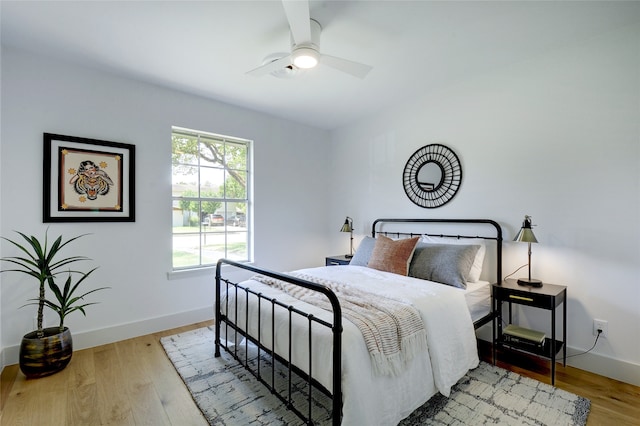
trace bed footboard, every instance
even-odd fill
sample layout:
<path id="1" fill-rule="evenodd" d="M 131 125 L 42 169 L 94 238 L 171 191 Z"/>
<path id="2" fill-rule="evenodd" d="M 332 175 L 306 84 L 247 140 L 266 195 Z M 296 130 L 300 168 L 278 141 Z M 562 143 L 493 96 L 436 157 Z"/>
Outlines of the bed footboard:
<path id="1" fill-rule="evenodd" d="M 215 356 L 219 358 L 221 346 L 229 353 L 293 412 L 307 424 L 313 424 L 312 413 L 312 387 L 331 395 L 332 407 L 332 424 L 336 426 L 341 422 L 342 393 L 341 388 L 342 314 L 339 302 L 335 294 L 325 286 L 282 274 L 221 258 L 216 266 L 215 335 Z M 325 295 L 331 304 L 333 317 L 332 324 L 289 305 L 282 303 L 276 299 L 269 298 L 227 278 L 222 276 L 223 265 L 226 272 L 236 268 L 273 278 L 316 291 Z M 249 325 L 248 308 L 250 296 L 258 301 L 258 310 L 264 302 L 271 307 L 271 313 L 275 312 L 275 306 L 289 310 L 289 355 L 284 357 L 274 352 L 274 342 L 269 343 L 261 341 L 261 332 L 253 336 L 239 326 L 237 305 L 233 310 L 234 314 L 232 319 L 226 314 L 230 311 L 228 305 L 222 311 L 221 294 L 235 291 L 234 303 L 238 304 L 238 294 L 244 295 L 245 311 L 244 325 Z M 312 371 L 312 323 L 325 327 L 331 331 L 333 346 L 332 360 L 333 365 L 331 393 L 314 381 Z M 308 374 L 287 360 L 291 360 L 292 340 L 291 342 L 292 315 L 298 315 L 307 319 L 309 339 L 308 343 L 309 355 Z M 270 356 L 272 361 L 270 370 L 263 374 L 258 361 L 257 368 L 249 364 L 248 347 L 245 346 L 244 357 L 238 354 L 237 335 L 243 336 L 246 345 L 253 343 L 258 349 L 258 359 L 262 351 Z M 308 387 L 307 414 L 292 404 L 292 372 L 304 378 Z M 288 368 L 288 383 L 287 390 L 282 392 L 275 388 L 274 378 L 276 361 Z M 227 342 L 221 339 L 221 328 L 223 324 L 226 329 L 225 337 L 229 335 L 228 329 L 236 336 L 233 348 L 229 348 Z M 275 334 L 275 321 L 271 319 L 271 339 Z M 260 321 L 261 315 L 258 313 L 258 330 L 261 330 Z M 271 375 L 271 381 L 265 380 L 264 375 Z M 225 303 L 229 304 L 229 298 L 225 297 Z"/>

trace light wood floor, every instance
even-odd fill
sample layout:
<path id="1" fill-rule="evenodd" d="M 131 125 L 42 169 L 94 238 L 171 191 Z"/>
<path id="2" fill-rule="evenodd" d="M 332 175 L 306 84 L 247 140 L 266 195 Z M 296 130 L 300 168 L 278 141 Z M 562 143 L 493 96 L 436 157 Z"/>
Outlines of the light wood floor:
<path id="1" fill-rule="evenodd" d="M 186 388 L 166 356 L 159 342 L 160 337 L 212 324 L 205 322 L 75 352 L 72 361 L 64 371 L 48 377 L 28 381 L 15 365 L 6 367 L 2 372 L 0 406 L 0 425 L 84 426 L 91 425 L 174 425 L 178 426 L 207 425 Z M 592 405 L 587 425 L 640 425 L 640 388 L 570 367 L 563 368 L 559 363 L 555 386 L 591 399 Z M 501 355 L 499 365 L 550 384 L 548 365 L 523 357 L 518 358 Z M 483 359 L 489 360 L 490 351 L 487 347 L 480 347 Z"/>

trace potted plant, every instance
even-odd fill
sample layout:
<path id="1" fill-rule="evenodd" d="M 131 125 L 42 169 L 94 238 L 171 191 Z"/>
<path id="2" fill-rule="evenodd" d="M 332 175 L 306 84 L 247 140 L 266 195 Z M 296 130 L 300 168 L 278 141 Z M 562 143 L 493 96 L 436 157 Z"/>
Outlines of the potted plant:
<path id="1" fill-rule="evenodd" d="M 97 288 L 76 296 L 79 286 L 98 268 L 93 268 L 88 272 L 66 269 L 70 264 L 91 259 L 85 256 L 75 256 L 60 258 L 61 250 L 70 243 L 87 234 L 80 235 L 64 241 L 61 235 L 50 246 L 46 230 L 43 244 L 35 236 L 28 236 L 21 232 L 16 232 L 27 242 L 22 244 L 4 237 L 1 238 L 12 244 L 22 251 L 25 255 L 0 258 L 4 261 L 13 265 L 13 269 L 5 269 L 0 272 L 22 272 L 37 279 L 39 284 L 39 294 L 37 298 L 29 299 L 31 302 L 24 305 L 37 305 L 37 329 L 25 335 L 22 339 L 19 358 L 21 371 L 28 377 L 43 377 L 64 369 L 71 359 L 73 350 L 70 330 L 64 326 L 65 317 L 72 312 L 79 311 L 86 315 L 84 308 L 95 303 L 86 303 L 83 297 L 107 287 Z M 60 319 L 58 327 L 43 328 L 44 310 L 45 306 L 57 313 Z M 60 287 L 57 283 L 58 276 L 65 272 L 67 276 L 64 286 Z M 46 286 L 53 293 L 53 297 L 47 298 Z M 79 278 L 74 282 L 74 276 Z"/>

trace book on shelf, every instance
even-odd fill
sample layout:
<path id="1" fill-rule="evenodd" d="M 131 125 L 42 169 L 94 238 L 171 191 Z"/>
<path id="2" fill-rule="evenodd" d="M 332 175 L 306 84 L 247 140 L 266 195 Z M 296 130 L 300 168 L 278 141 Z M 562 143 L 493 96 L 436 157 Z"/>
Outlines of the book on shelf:
<path id="1" fill-rule="evenodd" d="M 538 348 L 544 346 L 545 337 L 545 333 L 510 324 L 503 329 L 503 338 L 505 342 L 513 344 L 521 345 Z"/>

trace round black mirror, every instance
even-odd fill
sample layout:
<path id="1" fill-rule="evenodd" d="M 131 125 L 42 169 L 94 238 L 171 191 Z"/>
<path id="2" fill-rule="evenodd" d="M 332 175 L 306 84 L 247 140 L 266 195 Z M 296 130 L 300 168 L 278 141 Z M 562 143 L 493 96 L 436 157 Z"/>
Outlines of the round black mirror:
<path id="1" fill-rule="evenodd" d="M 452 150 L 442 144 L 430 144 L 419 149 L 410 157 L 405 166 L 403 176 L 403 185 L 408 198 L 417 205 L 426 208 L 433 208 L 441 206 L 450 201 L 459 189 L 462 177 L 462 171 L 458 157 Z"/>

